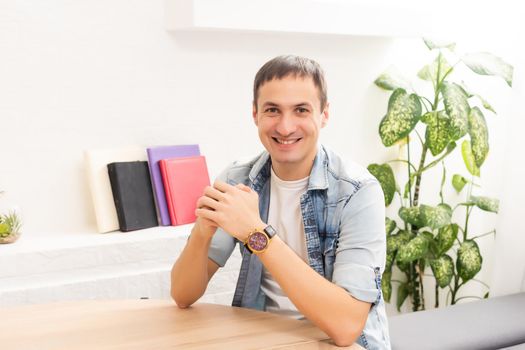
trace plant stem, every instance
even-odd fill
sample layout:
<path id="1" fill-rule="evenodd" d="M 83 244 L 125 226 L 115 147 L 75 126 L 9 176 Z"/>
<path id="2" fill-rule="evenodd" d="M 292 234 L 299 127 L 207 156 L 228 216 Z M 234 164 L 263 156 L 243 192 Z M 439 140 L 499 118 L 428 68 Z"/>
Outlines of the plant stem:
<path id="1" fill-rule="evenodd" d="M 487 232 L 483 234 L 476 236 L 470 239 L 472 239 L 472 240 L 483 237 L 490 234 L 494 233 L 495 235 L 496 231 L 495 229 L 489 232 Z"/>
<path id="2" fill-rule="evenodd" d="M 483 285 L 488 289 L 490 289 L 489 285 L 488 285 L 482 281 L 477 279 L 474 279 L 473 277 L 472 281 L 475 281 Z"/>
<path id="3" fill-rule="evenodd" d="M 443 170 L 442 180 L 441 183 L 439 195 L 441 199 L 441 204 L 445 203 L 444 202 L 443 195 L 443 189 L 446 179 L 446 169 L 444 163 L 445 162 L 442 162 Z"/>
<path id="4" fill-rule="evenodd" d="M 409 203 L 411 207 L 412 205 L 412 200 L 411 185 L 410 181 L 411 177 L 411 171 L 410 166 L 407 167 L 408 171 L 409 190 Z M 407 150 L 408 164 L 411 164 L 410 159 L 410 147 L 409 138 L 407 135 Z"/>
<path id="5" fill-rule="evenodd" d="M 455 301 L 457 302 L 463 299 L 471 298 L 480 299 L 484 299 L 478 296 L 464 296 L 459 298 Z"/>
<path id="6" fill-rule="evenodd" d="M 435 308 L 438 308 L 439 306 L 439 286 L 436 282 L 435 289 Z"/>
<path id="7" fill-rule="evenodd" d="M 419 196 L 420 192 L 420 186 L 422 173 L 421 170 L 423 169 L 427 152 L 428 148 L 426 144 L 427 143 L 423 144 L 422 154 L 420 160 L 418 171 L 418 176 L 417 174 L 416 180 L 414 194 L 414 198 L 412 202 L 413 207 L 418 205 Z"/>
<path id="8" fill-rule="evenodd" d="M 424 269 L 422 269 L 422 265 L 421 260 L 416 266 L 419 276 L 419 288 L 421 303 L 421 310 L 425 310 L 424 287 L 423 282 L 423 277 Z"/>
<path id="9" fill-rule="evenodd" d="M 388 163 L 397 162 L 401 162 L 406 163 L 415 171 L 417 171 L 416 167 L 411 163 L 407 160 L 401 159 L 394 159 L 387 162 Z"/>

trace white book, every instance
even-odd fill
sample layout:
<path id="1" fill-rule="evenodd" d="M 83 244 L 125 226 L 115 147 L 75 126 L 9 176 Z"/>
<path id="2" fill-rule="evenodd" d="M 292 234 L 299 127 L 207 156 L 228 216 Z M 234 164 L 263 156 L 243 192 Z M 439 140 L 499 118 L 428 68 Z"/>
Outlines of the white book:
<path id="1" fill-rule="evenodd" d="M 144 147 L 130 147 L 119 149 L 96 149 L 84 151 L 84 156 L 87 172 L 87 176 L 93 204 L 98 232 L 103 233 L 114 231 L 119 229 L 119 224 L 108 173 L 107 164 L 114 162 L 139 161 L 147 161 L 147 154 Z"/>

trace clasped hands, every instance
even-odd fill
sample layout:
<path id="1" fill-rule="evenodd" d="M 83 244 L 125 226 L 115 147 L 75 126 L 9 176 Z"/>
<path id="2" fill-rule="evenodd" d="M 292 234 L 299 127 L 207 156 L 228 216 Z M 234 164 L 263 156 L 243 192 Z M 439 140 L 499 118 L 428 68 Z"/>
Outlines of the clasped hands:
<path id="1" fill-rule="evenodd" d="M 260 217 L 259 210 L 259 201 L 258 194 L 248 186 L 241 184 L 233 186 L 218 180 L 211 186 L 207 186 L 204 190 L 203 196 L 198 199 L 195 213 L 197 217 L 197 225 L 210 236 L 214 234 L 217 227 L 220 227 L 229 234 L 242 242 L 246 241 L 249 234 L 256 228 L 262 229 L 265 225 Z"/>

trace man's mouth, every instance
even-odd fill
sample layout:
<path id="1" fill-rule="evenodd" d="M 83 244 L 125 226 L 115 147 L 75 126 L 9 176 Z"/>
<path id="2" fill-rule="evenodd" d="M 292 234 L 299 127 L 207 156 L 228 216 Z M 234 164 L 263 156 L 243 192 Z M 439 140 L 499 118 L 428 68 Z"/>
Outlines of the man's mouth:
<path id="1" fill-rule="evenodd" d="M 301 138 L 289 139 L 282 139 L 280 138 L 272 137 L 273 140 L 280 144 L 286 145 L 293 144 L 301 140 Z"/>

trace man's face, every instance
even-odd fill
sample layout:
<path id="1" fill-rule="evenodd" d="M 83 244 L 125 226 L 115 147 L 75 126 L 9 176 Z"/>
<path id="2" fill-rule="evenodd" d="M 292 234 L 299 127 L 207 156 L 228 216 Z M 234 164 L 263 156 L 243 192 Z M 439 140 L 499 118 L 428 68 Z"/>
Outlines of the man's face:
<path id="1" fill-rule="evenodd" d="M 306 78 L 291 76 L 280 79 L 276 79 L 266 82 L 260 87 L 257 105 L 253 110 L 253 116 L 261 141 L 271 156 L 274 169 L 280 177 L 286 180 L 298 179 L 309 175 L 317 150 L 317 143 L 320 130 L 328 122 L 328 106 L 321 112 L 320 107 L 319 91 L 310 77 Z"/>

